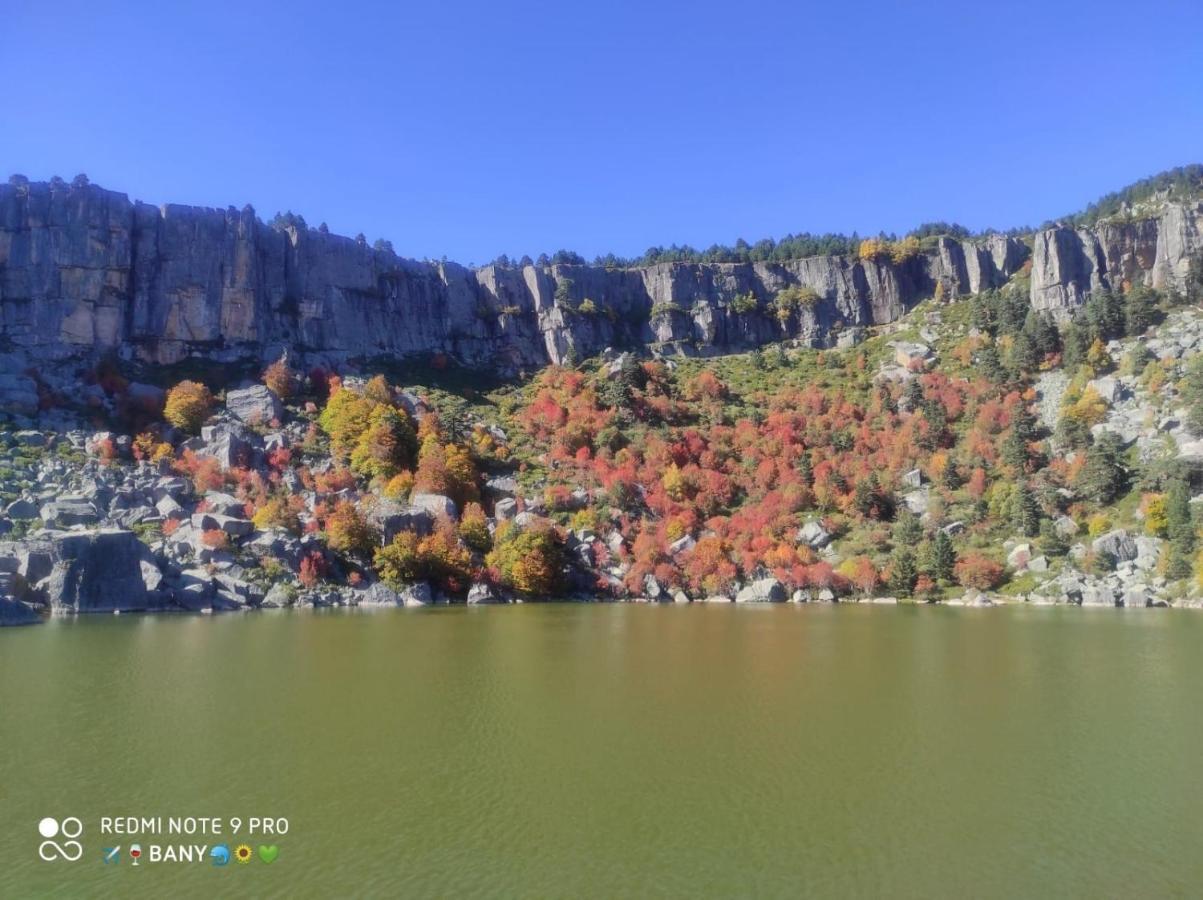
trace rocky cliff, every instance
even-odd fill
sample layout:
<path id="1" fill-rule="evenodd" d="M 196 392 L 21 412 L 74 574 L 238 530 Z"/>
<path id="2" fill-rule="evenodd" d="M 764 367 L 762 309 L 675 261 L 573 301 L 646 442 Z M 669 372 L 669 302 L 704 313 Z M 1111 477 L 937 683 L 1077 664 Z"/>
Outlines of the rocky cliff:
<path id="1" fill-rule="evenodd" d="M 942 283 L 946 293 L 972 293 L 1005 282 L 1026 260 L 1027 248 L 1018 240 L 995 236 L 979 242 L 940 239 L 933 248 L 901 263 L 830 256 L 777 263 L 660 265 L 628 269 L 560 265 L 470 269 L 450 263 L 419 263 L 350 239 L 311 229 L 267 226 L 250 210 L 152 206 L 90 184 L 32 183 L 17 178 L 0 187 L 0 338 L 10 350 L 25 350 L 44 360 L 113 352 L 127 358 L 167 364 L 194 354 L 220 360 L 273 358 L 285 347 L 313 359 L 336 361 L 354 357 L 409 356 L 443 351 L 468 364 L 509 371 L 620 346 L 673 342 L 690 352 L 726 352 L 790 337 L 824 345 L 840 327 L 890 322 Z M 789 285 L 812 290 L 784 322 L 774 313 L 773 297 Z"/>
<path id="2" fill-rule="evenodd" d="M 1165 203 L 1156 215 L 1108 220 L 1089 228 L 1055 227 L 1038 232 L 1034 238 L 1031 297 L 1033 307 L 1063 315 L 1080 305 L 1092 291 L 1103 289 L 1117 290 L 1129 285 L 1142 284 L 1158 288 L 1184 290 L 1192 255 L 1203 252 L 1203 201 L 1189 203 Z"/>

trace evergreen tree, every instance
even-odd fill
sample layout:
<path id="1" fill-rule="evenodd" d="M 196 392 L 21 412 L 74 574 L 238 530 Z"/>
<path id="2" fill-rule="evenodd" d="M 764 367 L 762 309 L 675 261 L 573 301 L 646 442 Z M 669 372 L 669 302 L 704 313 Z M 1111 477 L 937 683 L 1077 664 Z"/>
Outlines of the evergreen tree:
<path id="1" fill-rule="evenodd" d="M 948 534 L 942 529 L 937 531 L 932 546 L 932 556 L 931 573 L 934 578 L 943 582 L 948 582 L 952 580 L 957 557 L 952 541 Z"/>
<path id="2" fill-rule="evenodd" d="M 1034 310 L 1029 310 L 1025 319 L 1023 333 L 1028 336 L 1039 358 L 1055 352 L 1059 349 L 1060 343 L 1058 331 L 1048 315 Z"/>
<path id="3" fill-rule="evenodd" d="M 1006 378 L 1006 373 L 1002 366 L 996 349 L 993 344 L 987 344 L 978 351 L 977 358 L 978 369 L 982 375 L 992 383 L 1002 383 Z"/>
<path id="4" fill-rule="evenodd" d="M 908 509 L 902 509 L 897 518 L 893 530 L 893 542 L 896 547 L 916 547 L 923 538 L 923 529 L 918 517 Z"/>
<path id="5" fill-rule="evenodd" d="M 904 596 L 909 596 L 913 590 L 918 574 L 914 551 L 906 547 L 899 547 L 894 552 L 891 558 L 889 583 L 891 590 Z"/>
<path id="6" fill-rule="evenodd" d="M 1089 328 L 1085 324 L 1075 321 L 1066 326 L 1061 335 L 1061 341 L 1063 349 L 1063 364 L 1067 370 L 1076 369 L 1085 359 L 1093 340 L 1093 336 Z"/>
<path id="7" fill-rule="evenodd" d="M 1040 523 L 1040 538 L 1039 545 L 1044 555 L 1056 557 L 1063 556 L 1068 550 L 1068 544 L 1051 519 L 1043 519 Z"/>
<path id="8" fill-rule="evenodd" d="M 1024 376 L 1029 375 L 1037 370 L 1039 361 L 1039 355 L 1036 347 L 1031 337 L 1025 332 L 1021 332 L 1015 337 L 1010 356 L 1010 367 L 1013 374 L 1017 379 Z"/>
<path id="9" fill-rule="evenodd" d="M 798 469 L 799 475 L 803 483 L 809 487 L 813 485 L 813 469 L 809 452 L 804 450 L 800 455 L 798 462 Z"/>
<path id="10" fill-rule="evenodd" d="M 1148 288 L 1141 286 L 1129 290 L 1124 298 L 1124 305 L 1125 333 L 1130 336 L 1140 336 L 1154 323 L 1154 313 L 1153 294 Z"/>
<path id="11" fill-rule="evenodd" d="M 1166 531 L 1169 542 L 1169 553 L 1167 561 L 1166 576 L 1172 579 L 1187 577 L 1191 572 L 1196 543 L 1196 533 L 1189 502 L 1189 493 L 1186 483 L 1180 479 L 1175 479 L 1167 489 L 1165 510 L 1167 523 Z"/>
<path id="12" fill-rule="evenodd" d="M 1123 452 L 1118 436 L 1111 432 L 1105 432 L 1087 453 L 1087 460 L 1077 477 L 1075 485 L 1085 496 L 1102 505 L 1110 504 L 1122 494 L 1127 486 L 1128 473 L 1123 461 Z"/>
<path id="13" fill-rule="evenodd" d="M 1181 396 L 1187 407 L 1187 426 L 1193 434 L 1203 434 L 1203 355 L 1197 355 L 1192 358 L 1188 364 Z"/>
<path id="14" fill-rule="evenodd" d="M 1026 406 L 1021 404 L 1017 407 L 1012 419 L 1011 429 L 1002 446 L 1002 459 L 1010 467 L 1020 472 L 1026 469 L 1029 459 L 1029 445 L 1035 438 L 1037 427 L 1036 420 Z"/>
<path id="15" fill-rule="evenodd" d="M 1025 536 L 1034 536 L 1038 533 L 1040 524 L 1040 509 L 1035 498 L 1025 482 L 1021 480 L 1016 484 L 1016 490 L 1012 499 L 1012 527 L 1019 533 Z"/>

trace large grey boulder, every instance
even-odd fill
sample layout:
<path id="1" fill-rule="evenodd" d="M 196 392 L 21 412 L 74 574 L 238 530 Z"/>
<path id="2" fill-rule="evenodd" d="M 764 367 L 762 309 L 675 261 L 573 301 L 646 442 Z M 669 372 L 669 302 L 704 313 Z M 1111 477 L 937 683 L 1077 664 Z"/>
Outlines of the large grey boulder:
<path id="1" fill-rule="evenodd" d="M 261 440 L 256 434 L 239 423 L 222 423 L 202 427 L 199 445 L 189 441 L 198 456 L 215 458 L 223 470 L 235 467 L 249 467 L 255 465 Z"/>
<path id="2" fill-rule="evenodd" d="M 379 531 L 384 544 L 390 543 L 397 534 L 404 531 L 412 531 L 420 535 L 428 535 L 433 527 L 434 518 L 428 510 L 416 505 L 403 505 L 397 502 L 385 499 L 377 501 L 367 513 L 367 519 L 374 528 Z"/>
<path id="3" fill-rule="evenodd" d="M 244 423 L 252 425 L 266 425 L 283 417 L 283 406 L 279 398 L 265 386 L 260 384 L 240 389 L 231 390 L 226 393 L 226 407 L 231 414 Z"/>
<path id="4" fill-rule="evenodd" d="M 827 546 L 832 540 L 832 536 L 818 521 L 811 521 L 802 526 L 798 531 L 797 538 L 799 542 L 804 543 L 815 549 L 821 549 Z"/>
<path id="5" fill-rule="evenodd" d="M 433 595 L 429 584 L 422 582 L 403 587 L 398 593 L 404 606 L 426 606 L 433 603 Z"/>
<path id="6" fill-rule="evenodd" d="M 381 582 L 374 582 L 366 587 L 352 592 L 351 601 L 353 605 L 373 607 L 394 606 L 404 606 L 404 601 L 400 594 Z"/>
<path id="7" fill-rule="evenodd" d="M 1097 554 L 1105 553 L 1117 562 L 1124 562 L 1135 560 L 1140 553 L 1135 539 L 1125 530 L 1119 529 L 1103 534 L 1092 541 L 1092 549 Z"/>
<path id="8" fill-rule="evenodd" d="M 471 605 L 499 604 L 505 602 L 489 584 L 482 582 L 478 582 L 473 584 L 469 590 L 467 597 L 467 603 Z"/>
<path id="9" fill-rule="evenodd" d="M 31 519 L 39 517 L 40 511 L 38 505 L 32 499 L 23 497 L 13 501 L 5 508 L 4 513 L 8 518 L 24 520 Z"/>
<path id="10" fill-rule="evenodd" d="M 52 532 L 44 535 L 36 543 L 52 562 L 50 573 L 35 584 L 35 588 L 44 595 L 52 610 L 76 612 L 104 612 L 145 609 L 162 605 L 165 598 L 147 587 L 148 582 L 158 585 L 152 573 L 156 567 L 148 549 L 132 532 L 118 528 L 80 532 Z"/>
<path id="11" fill-rule="evenodd" d="M 518 511 L 517 507 L 518 505 L 515 499 L 506 497 L 497 501 L 494 506 L 494 515 L 498 522 L 508 521 L 514 519 L 517 515 Z"/>
<path id="12" fill-rule="evenodd" d="M 783 584 L 775 578 L 763 578 L 752 582 L 737 592 L 735 599 L 735 603 L 764 602 L 784 602 L 787 598 L 787 593 Z"/>
<path id="13" fill-rule="evenodd" d="M 100 518 L 99 514 L 94 504 L 86 498 L 64 496 L 47 503 L 41 509 L 40 514 L 42 519 L 48 526 L 67 527 L 78 525 L 89 525 L 97 523 Z"/>
<path id="14" fill-rule="evenodd" d="M 443 495 L 427 493 L 416 493 L 411 496 L 410 501 L 411 506 L 424 510 L 436 518 L 445 517 L 455 520 L 458 516 L 458 510 L 454 501 Z"/>

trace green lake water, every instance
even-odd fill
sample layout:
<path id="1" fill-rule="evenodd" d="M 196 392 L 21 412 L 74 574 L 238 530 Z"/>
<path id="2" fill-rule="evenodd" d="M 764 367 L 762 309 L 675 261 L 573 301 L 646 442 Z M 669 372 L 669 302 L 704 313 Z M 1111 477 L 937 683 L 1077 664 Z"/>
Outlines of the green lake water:
<path id="1" fill-rule="evenodd" d="M 1203 891 L 1203 613 L 1143 610 L 558 605 L 201 616 L 107 616 L 0 631 L 0 897 L 62 896 L 747 897 L 754 896 L 1099 897 L 1195 896 Z M 101 847 L 129 840 L 99 836 L 101 815 L 288 817 L 274 863 L 103 865 Z M 85 853 L 79 862 L 39 860 L 37 822 L 45 816 L 81 818 Z"/>

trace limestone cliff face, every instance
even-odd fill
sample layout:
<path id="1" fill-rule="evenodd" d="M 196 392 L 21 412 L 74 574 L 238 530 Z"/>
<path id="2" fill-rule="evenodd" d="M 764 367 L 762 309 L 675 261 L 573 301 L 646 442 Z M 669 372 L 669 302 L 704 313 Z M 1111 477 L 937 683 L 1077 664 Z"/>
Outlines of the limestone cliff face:
<path id="1" fill-rule="evenodd" d="M 743 349 L 788 337 L 823 345 L 842 326 L 890 322 L 941 284 L 952 294 L 974 293 L 1005 282 L 1026 260 L 1026 247 L 1017 240 L 997 236 L 978 242 L 941 239 L 933 250 L 899 264 L 828 256 L 778 263 L 659 265 L 638 269 L 567 266 L 468 269 L 459 265 L 415 262 L 342 236 L 263 224 L 251 210 L 146 205 L 95 186 L 55 182 L 0 185 L 0 342 L 45 360 L 114 352 L 127 358 L 166 364 L 195 354 L 218 360 L 275 358 L 284 347 L 311 358 L 335 362 L 355 357 L 400 357 L 445 352 L 470 365 L 513 371 L 622 346 L 674 342 L 690 352 L 711 353 Z M 781 323 L 771 307 L 776 293 L 791 284 L 812 288 L 819 299 Z M 760 308 L 735 312 L 734 299 L 752 294 Z M 1045 262 L 1051 286 L 1068 264 Z M 1140 260 L 1150 238 L 1133 238 L 1132 258 Z"/>
<path id="2" fill-rule="evenodd" d="M 1128 221 L 1107 221 L 1088 229 L 1052 228 L 1037 233 L 1034 242 L 1031 293 L 1032 307 L 1063 315 L 1081 304 L 1093 290 L 1118 289 L 1127 284 L 1143 284 L 1158 288 L 1183 289 L 1192 254 L 1203 251 L 1203 203 L 1166 203 L 1159 216 Z"/>

